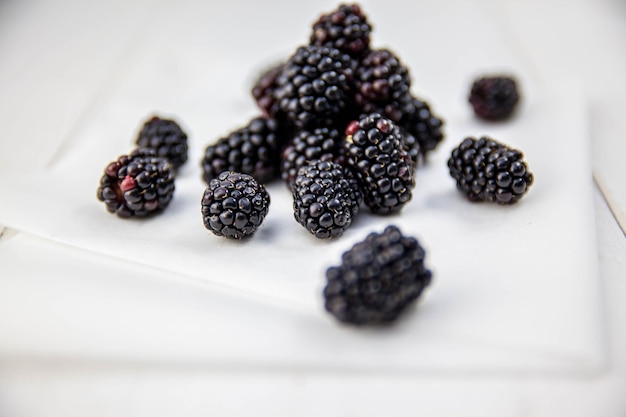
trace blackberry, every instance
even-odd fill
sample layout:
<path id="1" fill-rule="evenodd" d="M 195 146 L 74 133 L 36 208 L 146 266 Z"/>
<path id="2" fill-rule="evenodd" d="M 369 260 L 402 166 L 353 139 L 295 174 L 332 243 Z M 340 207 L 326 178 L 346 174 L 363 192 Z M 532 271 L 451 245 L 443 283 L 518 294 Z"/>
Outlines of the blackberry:
<path id="1" fill-rule="evenodd" d="M 252 90 L 252 94 L 258 106 L 262 111 L 264 116 L 267 118 L 275 118 L 278 111 L 278 104 L 276 100 L 275 93 L 277 86 L 277 79 L 283 70 L 285 63 L 280 63 L 264 71 L 255 83 Z"/>
<path id="2" fill-rule="evenodd" d="M 431 282 L 432 273 L 424 265 L 425 251 L 414 237 L 405 237 L 396 226 L 388 226 L 382 234 L 372 233 L 363 241 L 356 244 L 342 256 L 342 265 L 328 268 L 326 273 L 327 283 L 323 293 L 325 300 L 325 309 L 342 322 L 357 325 L 379 325 L 392 323 L 414 301 Z"/>
<path id="3" fill-rule="evenodd" d="M 516 82 L 513 78 L 504 76 L 498 76 L 494 77 L 484 77 L 477 80 L 472 84 L 469 100 L 476 115 L 484 119 L 491 120 L 502 120 L 508 118 L 514 110 L 519 100 L 519 96 Z"/>
<path id="4" fill-rule="evenodd" d="M 368 51 L 370 40 L 370 34 L 372 27 L 358 5 L 347 5 L 343 4 L 333 11 L 327 14 L 320 16 L 313 26 L 313 31 L 310 38 L 310 45 L 326 46 L 335 48 L 355 58 L 358 58 Z"/>
<path id="5" fill-rule="evenodd" d="M 107 211 L 114 213 L 123 218 L 136 217 L 143 217 L 166 208 L 172 199 L 175 187 L 174 182 L 174 170 L 168 160 L 156 156 L 156 151 L 149 149 L 138 149 L 127 155 L 120 156 L 117 160 L 112 162 L 106 167 L 97 190 L 97 198 L 105 203 Z"/>
<path id="6" fill-rule="evenodd" d="M 414 179 L 413 175 L 414 165 L 408 153 L 404 148 L 404 138 L 400 129 L 390 120 L 378 114 L 363 115 L 358 121 L 351 122 L 346 129 L 346 139 L 344 144 L 346 163 L 355 173 L 361 185 L 365 203 L 374 214 L 386 214 L 400 210 L 411 198 L 411 191 L 414 186 Z"/>
<path id="7" fill-rule="evenodd" d="M 468 137 L 458 147 L 453 150 L 448 161 L 450 175 L 456 180 L 457 188 L 464 193 L 471 201 L 489 201 L 501 204 L 511 204 L 516 202 L 526 193 L 533 182 L 533 176 L 523 159 L 523 153 L 491 139 L 487 137 L 476 138 Z"/>
<path id="8" fill-rule="evenodd" d="M 349 170 L 334 162 L 317 160 L 309 163 L 300 168 L 293 187 L 294 209 L 294 216 L 296 220 L 317 238 L 322 239 L 336 238 L 342 235 L 345 229 L 349 228 L 353 218 L 357 215 L 363 199 L 355 179 Z"/>
<path id="9" fill-rule="evenodd" d="M 299 128 L 305 128 L 313 125 L 338 119 L 342 113 L 351 107 L 352 89 L 352 69 L 353 63 L 350 57 L 336 49 L 318 46 L 306 46 L 299 48 L 289 60 L 277 81 L 277 88 L 275 93 L 279 109 L 289 121 Z"/>
<path id="10" fill-rule="evenodd" d="M 402 116 L 402 102 L 409 93 L 411 81 L 408 70 L 392 52 L 386 49 L 371 50 L 361 62 L 355 73 L 355 82 L 356 86 L 355 101 L 363 113 L 381 113 L 395 122 L 399 122 Z"/>
<path id="11" fill-rule="evenodd" d="M 419 146 L 418 153 L 413 149 L 410 153 L 413 159 L 417 164 L 417 153 L 425 157 L 427 153 L 433 150 L 444 138 L 442 127 L 445 121 L 433 114 L 428 103 L 424 101 L 409 95 L 402 107 L 402 115 L 399 124 L 405 131 L 408 135 L 412 135 Z"/>
<path id="12" fill-rule="evenodd" d="M 278 176 L 280 156 L 280 149 L 284 140 L 282 132 L 277 121 L 272 119 L 259 118 L 252 119 L 249 124 L 232 132 L 227 136 L 221 138 L 214 144 L 208 146 L 205 151 L 205 155 L 202 161 L 203 179 L 207 184 L 214 178 L 224 171 L 234 171 L 254 176 L 260 183 L 266 183 Z"/>
<path id="13" fill-rule="evenodd" d="M 315 160 L 330 161 L 335 160 L 341 149 L 341 144 L 343 139 L 338 130 L 331 125 L 304 130 L 300 130 L 283 150 L 281 156 L 281 178 L 291 187 L 299 169 L 308 162 Z"/>
<path id="14" fill-rule="evenodd" d="M 220 173 L 218 177 L 211 180 L 203 195 L 201 203 L 201 209 L 204 226 L 216 235 L 234 239 L 239 239 L 253 234 L 263 221 L 268 211 L 270 201 L 270 197 L 263 185 L 258 183 L 254 178 L 249 175 L 228 171 Z"/>
<path id="15" fill-rule="evenodd" d="M 136 140 L 136 145 L 141 148 L 147 148 L 154 149 L 159 157 L 168 159 L 174 168 L 178 168 L 186 162 L 188 157 L 188 152 L 187 135 L 175 121 L 161 118 L 154 116 L 144 124 Z"/>

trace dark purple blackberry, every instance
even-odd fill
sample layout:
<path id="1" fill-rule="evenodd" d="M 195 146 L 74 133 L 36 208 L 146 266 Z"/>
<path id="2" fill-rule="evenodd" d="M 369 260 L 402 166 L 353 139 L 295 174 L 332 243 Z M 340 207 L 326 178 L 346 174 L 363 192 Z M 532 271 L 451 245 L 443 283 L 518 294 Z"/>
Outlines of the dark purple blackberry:
<path id="1" fill-rule="evenodd" d="M 346 139 L 344 144 L 346 163 L 354 172 L 361 185 L 365 203 L 374 214 L 386 214 L 401 210 L 411 198 L 411 191 L 414 186 L 414 179 L 413 175 L 414 165 L 408 153 L 404 148 L 404 140 L 401 130 L 390 120 L 379 114 L 375 113 L 361 117 L 358 121 L 353 122 L 346 128 Z"/>
<path id="2" fill-rule="evenodd" d="M 333 11 L 327 14 L 320 16 L 313 26 L 313 31 L 310 38 L 310 45 L 325 46 L 335 48 L 355 58 L 359 58 L 368 51 L 370 40 L 370 33 L 372 29 L 365 16 L 357 4 L 347 5 L 343 4 Z"/>
<path id="3" fill-rule="evenodd" d="M 156 151 L 149 149 L 139 149 L 134 151 L 129 155 L 122 155 L 117 160 L 112 162 L 106 167 L 97 191 L 97 198 L 105 203 L 107 211 L 114 213 L 123 218 L 136 217 L 143 217 L 166 208 L 173 196 L 175 187 L 174 182 L 174 170 L 168 160 L 156 156 Z"/>
<path id="4" fill-rule="evenodd" d="M 468 137 L 458 147 L 453 150 L 448 161 L 450 175 L 456 180 L 457 188 L 464 193 L 471 201 L 490 201 L 502 204 L 511 204 L 516 202 L 526 193 L 533 182 L 533 176 L 523 159 L 523 153 L 486 137 L 478 139 Z"/>
<path id="5" fill-rule="evenodd" d="M 291 187 L 300 167 L 313 160 L 332 161 L 339 155 L 343 138 L 337 129 L 331 125 L 329 126 L 312 128 L 298 131 L 294 137 L 284 149 L 281 155 L 281 178 Z"/>
<path id="6" fill-rule="evenodd" d="M 355 83 L 356 87 L 355 98 L 356 105 L 365 113 L 379 113 L 398 123 L 403 115 L 402 102 L 409 94 L 411 82 L 408 70 L 392 52 L 386 49 L 371 50 L 360 63 L 355 72 Z"/>
<path id="7" fill-rule="evenodd" d="M 262 111 L 264 116 L 267 118 L 273 118 L 276 116 L 278 109 L 278 104 L 276 100 L 275 93 L 277 86 L 277 79 L 283 70 L 285 63 L 280 63 L 264 71 L 255 83 L 252 90 L 252 94 L 258 106 Z"/>
<path id="8" fill-rule="evenodd" d="M 352 96 L 352 69 L 353 63 L 350 57 L 336 49 L 317 46 L 307 46 L 299 48 L 289 60 L 277 81 L 276 97 L 280 111 L 299 129 L 334 121 L 341 117 L 341 113 L 350 109 Z"/>
<path id="9" fill-rule="evenodd" d="M 293 188 L 294 208 L 294 216 L 296 220 L 317 238 L 322 239 L 336 238 L 342 235 L 345 229 L 349 227 L 354 217 L 358 214 L 359 208 L 363 200 L 355 178 L 349 170 L 336 163 L 329 161 L 312 161 L 300 168 L 294 182 Z"/>
<path id="10" fill-rule="evenodd" d="M 263 185 L 258 183 L 254 178 L 249 175 L 227 171 L 221 173 L 218 177 L 211 180 L 203 195 L 201 203 L 201 209 L 204 226 L 216 235 L 234 239 L 239 239 L 253 234 L 262 223 L 268 211 L 270 201 L 270 197 Z"/>
<path id="11" fill-rule="evenodd" d="M 424 101 L 409 95 L 406 101 L 402 106 L 402 115 L 399 124 L 405 131 L 409 135 L 413 136 L 419 147 L 418 153 L 413 150 L 409 152 L 416 163 L 418 154 L 425 156 L 437 146 L 444 138 L 442 127 L 444 123 L 442 119 L 433 114 L 428 104 Z"/>
<path id="12" fill-rule="evenodd" d="M 325 309 L 342 322 L 357 325 L 382 325 L 392 323 L 413 302 L 431 282 L 432 273 L 424 265 L 425 251 L 415 238 L 403 236 L 400 230 L 394 226 L 388 226 L 382 234 L 372 233 L 363 241 L 354 245 L 351 249 L 342 255 L 342 265 L 329 268 L 326 273 L 327 283 L 323 293 L 325 298 Z"/>
<path id="13" fill-rule="evenodd" d="M 254 119 L 246 126 L 232 132 L 227 136 L 219 139 L 216 143 L 208 146 L 205 151 L 205 155 L 202 161 L 203 179 L 207 184 L 214 178 L 224 171 L 232 171 L 239 172 L 253 176 L 261 183 L 265 183 L 277 177 L 279 172 L 280 150 L 284 141 L 283 134 L 279 128 L 279 124 L 273 119 L 259 118 Z"/>
<path id="14" fill-rule="evenodd" d="M 141 148 L 150 148 L 156 151 L 157 156 L 168 159 L 175 169 L 186 163 L 188 156 L 188 152 L 187 135 L 174 120 L 164 119 L 154 116 L 144 124 L 140 132 L 136 141 L 136 145 Z"/>
<path id="15" fill-rule="evenodd" d="M 470 92 L 469 101 L 473 108 L 476 115 L 484 119 L 491 120 L 502 120 L 508 118 L 514 110 L 519 100 L 519 96 L 516 82 L 513 78 L 504 76 L 497 76 L 495 77 L 484 77 L 474 81 Z"/>

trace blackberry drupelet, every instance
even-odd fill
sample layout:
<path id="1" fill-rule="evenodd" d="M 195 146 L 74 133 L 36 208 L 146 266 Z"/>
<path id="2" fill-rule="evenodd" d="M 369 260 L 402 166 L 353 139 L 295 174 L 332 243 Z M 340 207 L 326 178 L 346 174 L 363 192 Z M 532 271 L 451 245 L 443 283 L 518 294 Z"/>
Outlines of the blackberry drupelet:
<path id="1" fill-rule="evenodd" d="M 260 183 L 265 183 L 277 177 L 279 172 L 280 150 L 284 141 L 284 135 L 280 129 L 277 121 L 273 119 L 267 119 L 259 117 L 252 120 L 244 127 L 231 132 L 228 136 L 220 138 L 216 143 L 208 146 L 205 151 L 205 155 L 202 161 L 203 179 L 207 184 L 214 178 L 224 171 L 234 171 L 254 176 Z"/>
<path id="2" fill-rule="evenodd" d="M 484 77 L 477 80 L 472 84 L 469 100 L 476 115 L 484 119 L 491 120 L 502 120 L 508 118 L 515 109 L 520 97 L 517 90 L 517 86 L 516 82 L 513 78 L 504 76 L 497 76 L 495 77 Z"/>
<path id="3" fill-rule="evenodd" d="M 159 157 L 168 159 L 174 168 L 178 168 L 186 162 L 188 157 L 188 150 L 187 135 L 174 120 L 164 119 L 154 116 L 144 124 L 136 140 L 136 145 L 141 148 L 147 148 L 154 149 Z"/>
<path id="4" fill-rule="evenodd" d="M 355 178 L 349 170 L 334 162 L 316 160 L 302 166 L 299 170 L 293 186 L 294 210 L 294 216 L 296 220 L 317 238 L 322 239 L 338 238 L 351 224 L 353 219 L 358 213 L 359 207 L 363 200 Z"/>
<path id="5" fill-rule="evenodd" d="M 220 173 L 218 177 L 211 180 L 203 195 L 201 203 L 201 209 L 204 226 L 215 235 L 233 239 L 240 239 L 253 234 L 262 223 L 268 211 L 270 201 L 270 197 L 263 185 L 258 183 L 254 178 L 249 175 L 228 171 Z"/>
<path id="6" fill-rule="evenodd" d="M 143 217 L 166 208 L 172 199 L 175 187 L 174 182 L 174 170 L 169 161 L 163 158 L 157 157 L 155 150 L 139 148 L 128 155 L 121 155 L 117 160 L 112 162 L 106 167 L 97 190 L 97 198 L 105 203 L 107 211 L 114 213 L 123 218 L 136 217 Z"/>
<path id="7" fill-rule="evenodd" d="M 341 322 L 357 325 L 382 325 L 392 323 L 413 302 L 431 282 L 432 273 L 424 265 L 425 251 L 414 237 L 405 237 L 396 226 L 388 226 L 382 234 L 372 233 L 363 241 L 356 244 L 342 256 L 342 264 L 328 269 L 326 273 L 327 284 L 323 291 L 326 309 Z"/>
<path id="8" fill-rule="evenodd" d="M 294 137 L 284 149 L 281 155 L 281 177 L 287 184 L 291 188 L 300 167 L 313 160 L 334 161 L 340 153 L 343 137 L 339 131 L 331 125 L 319 127 L 298 131 Z"/>
<path id="9" fill-rule="evenodd" d="M 310 38 L 310 44 L 314 45 L 331 47 L 339 50 L 355 58 L 359 58 L 368 51 L 372 27 L 358 5 L 354 4 L 350 5 L 343 4 L 333 11 L 327 14 L 320 16 L 313 26 L 313 31 Z"/>
<path id="10" fill-rule="evenodd" d="M 414 186 L 414 164 L 404 147 L 404 138 L 400 129 L 390 120 L 379 114 L 375 113 L 363 116 L 357 121 L 351 122 L 346 129 L 346 139 L 344 143 L 346 164 L 353 170 L 360 183 L 364 196 L 365 203 L 374 214 L 386 214 L 401 210 L 411 198 L 411 191 Z"/>
<path id="11" fill-rule="evenodd" d="M 355 83 L 356 87 L 355 98 L 356 105 L 365 113 L 379 113 L 398 123 L 402 116 L 402 102 L 410 93 L 411 80 L 408 70 L 392 52 L 386 49 L 371 50 L 360 63 L 355 72 Z"/>
<path id="12" fill-rule="evenodd" d="M 523 153 L 487 137 L 477 139 L 468 137 L 458 147 L 453 150 L 448 161 L 450 175 L 456 180 L 457 188 L 464 193 L 471 201 L 489 201 L 501 204 L 511 204 L 516 202 L 526 193 L 533 182 L 534 178 L 523 159 Z"/>
<path id="13" fill-rule="evenodd" d="M 332 122 L 341 117 L 341 114 L 352 107 L 352 68 L 354 64 L 349 56 L 336 49 L 318 46 L 305 46 L 298 49 L 291 57 L 277 80 L 277 88 L 275 92 L 279 110 L 292 124 L 299 128 L 304 128 L 318 124 Z"/>
<path id="14" fill-rule="evenodd" d="M 255 83 L 252 90 L 252 94 L 258 106 L 262 111 L 264 116 L 267 118 L 272 118 L 276 117 L 278 109 L 278 104 L 276 100 L 275 93 L 277 86 L 277 79 L 283 70 L 285 63 L 281 63 L 269 68 L 263 72 Z"/>
<path id="15" fill-rule="evenodd" d="M 399 124 L 405 131 L 408 134 L 413 136 L 419 145 L 419 152 L 414 152 L 410 152 L 413 160 L 417 163 L 417 153 L 425 157 L 430 151 L 434 150 L 444 137 L 442 130 L 444 122 L 442 119 L 433 114 L 428 103 L 415 97 L 409 95 L 402 106 L 402 115 Z"/>

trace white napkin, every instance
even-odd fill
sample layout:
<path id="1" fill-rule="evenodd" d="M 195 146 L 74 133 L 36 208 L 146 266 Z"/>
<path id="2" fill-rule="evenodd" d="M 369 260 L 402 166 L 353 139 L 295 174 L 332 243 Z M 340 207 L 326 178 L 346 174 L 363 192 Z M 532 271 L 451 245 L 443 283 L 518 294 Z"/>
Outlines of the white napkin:
<path id="1" fill-rule="evenodd" d="M 540 95 L 525 68 L 490 26 L 488 16 L 460 2 L 454 12 L 433 8 L 414 29 L 419 43 L 410 42 L 390 20 L 399 18 L 372 4 L 371 16 L 382 36 L 386 29 L 389 41 L 414 70 L 416 91 L 433 95 L 433 110 L 446 119 L 447 140 L 418 173 L 413 201 L 397 216 L 377 217 L 364 212 L 342 238 L 332 242 L 317 241 L 293 220 L 291 199 L 283 183 L 269 186 L 272 201 L 268 218 L 254 237 L 244 242 L 233 242 L 215 237 L 202 228 L 199 203 L 203 189 L 198 164 L 205 145 L 257 114 L 244 86 L 237 90 L 262 55 L 250 39 L 228 38 L 228 48 L 216 41 L 219 30 L 185 7 L 173 11 L 170 19 L 129 65 L 129 73 L 111 93 L 110 99 L 65 146 L 68 151 L 50 171 L 0 177 L 0 223 L 60 242 L 155 268 L 145 274 L 171 273 L 173 277 L 195 279 L 279 307 L 281 324 L 247 326 L 212 350 L 214 339 L 187 339 L 193 346 L 156 349 L 154 355 L 219 360 L 221 354 L 233 360 L 254 360 L 289 365 L 444 371 L 460 370 L 541 369 L 576 371 L 593 369 L 602 361 L 589 159 L 586 137 L 586 116 L 580 94 L 566 89 L 546 89 Z M 387 224 L 398 224 L 405 234 L 416 236 L 427 250 L 427 262 L 435 277 L 421 304 L 390 331 L 355 330 L 336 325 L 323 310 L 321 293 L 325 268 L 339 262 L 341 253 L 372 231 L 381 231 Z M 191 135 L 191 159 L 177 177 L 175 199 L 165 213 L 147 220 L 122 220 L 108 214 L 94 196 L 98 181 L 106 164 L 129 149 L 141 118 L 156 108 L 177 116 Z M 508 207 L 469 203 L 456 190 L 445 165 L 450 150 L 465 136 L 487 134 L 524 151 L 537 182 L 519 205 Z M 475 121 L 464 98 L 473 74 L 485 68 L 513 68 L 520 77 L 524 99 L 517 116 L 505 124 L 488 124 Z M 86 275 L 114 276 L 119 270 L 102 262 L 93 273 L 94 259 L 87 262 L 77 259 L 73 268 Z M 439 31 L 442 42 L 428 45 L 426 31 L 441 28 L 434 22 L 443 17 L 454 31 Z M 265 343 L 255 343 L 255 350 L 235 348 L 248 343 L 247 331 L 271 335 Z M 213 11 L 212 19 L 228 18 L 230 5 Z M 286 39 L 274 30 L 267 36 L 283 49 Z M 250 19 L 250 34 L 260 19 Z M 55 259 L 43 254 L 42 265 Z M 9 251 L 7 262 L 17 267 Z M 174 333 L 184 345 L 185 335 Z M 247 304 L 241 301 L 239 308 L 247 311 Z"/>

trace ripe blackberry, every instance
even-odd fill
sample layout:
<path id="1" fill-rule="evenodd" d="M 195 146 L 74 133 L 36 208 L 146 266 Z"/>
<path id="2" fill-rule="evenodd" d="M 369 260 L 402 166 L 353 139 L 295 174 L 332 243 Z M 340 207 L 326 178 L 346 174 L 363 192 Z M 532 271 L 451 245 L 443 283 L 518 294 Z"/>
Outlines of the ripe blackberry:
<path id="1" fill-rule="evenodd" d="M 216 143 L 208 146 L 205 151 L 205 155 L 202 161 L 203 179 L 207 184 L 214 178 L 224 171 L 235 171 L 254 176 L 260 183 L 265 183 L 278 176 L 280 156 L 280 149 L 284 140 L 283 135 L 276 120 L 258 117 L 254 119 L 246 126 L 231 132 L 228 136 L 220 138 Z"/>
<path id="2" fill-rule="evenodd" d="M 355 58 L 358 58 L 368 51 L 370 40 L 370 33 L 372 29 L 365 16 L 357 4 L 347 5 L 343 4 L 333 11 L 327 14 L 320 16 L 313 26 L 313 31 L 310 38 L 310 45 L 325 46 L 335 48 Z"/>
<path id="3" fill-rule="evenodd" d="M 281 178 L 291 187 L 300 167 L 313 160 L 331 161 L 336 159 L 339 154 L 343 137 L 336 128 L 331 125 L 327 126 L 319 127 L 299 131 L 284 149 L 281 155 Z"/>
<path id="4" fill-rule="evenodd" d="M 328 269 L 326 273 L 327 284 L 323 291 L 326 309 L 341 322 L 358 325 L 378 325 L 391 323 L 415 300 L 430 283 L 432 274 L 424 265 L 425 251 L 414 237 L 405 237 L 396 226 L 388 226 L 382 234 L 372 233 L 363 241 L 356 244 L 342 256 L 342 264 Z"/>
<path id="5" fill-rule="evenodd" d="M 409 95 L 411 81 L 408 70 L 392 52 L 386 49 L 371 50 L 361 62 L 355 72 L 355 82 L 356 88 L 355 101 L 363 113 L 380 113 L 398 123 L 402 116 L 402 101 Z"/>
<path id="6" fill-rule="evenodd" d="M 433 114 L 428 104 L 424 101 L 409 95 L 403 104 L 402 109 L 402 116 L 398 124 L 404 129 L 406 133 L 413 136 L 419 145 L 419 152 L 411 152 L 412 159 L 417 163 L 417 153 L 425 157 L 427 153 L 433 150 L 443 139 L 442 127 L 444 123 L 442 119 Z"/>
<path id="7" fill-rule="evenodd" d="M 136 140 L 136 145 L 141 148 L 150 148 L 156 151 L 157 156 L 168 159 L 175 169 L 186 163 L 188 156 L 188 152 L 187 135 L 174 120 L 164 119 L 154 116 L 144 124 Z"/>
<path id="8" fill-rule="evenodd" d="M 523 153 L 491 139 L 487 137 L 477 139 L 468 137 L 458 147 L 453 150 L 448 161 L 450 175 L 456 180 L 457 188 L 464 193 L 471 201 L 490 201 L 502 204 L 511 204 L 516 202 L 526 193 L 533 182 L 533 176 L 523 159 Z"/>
<path id="9" fill-rule="evenodd" d="M 401 210 L 404 205 L 411 199 L 411 191 L 414 186 L 414 180 L 413 175 L 414 165 L 408 153 L 404 148 L 404 140 L 401 130 L 390 120 L 378 114 L 363 115 L 358 121 L 351 122 L 346 129 L 346 139 L 344 144 L 346 163 L 355 173 L 361 185 L 364 196 L 365 203 L 374 214 L 385 214 Z"/>
<path id="10" fill-rule="evenodd" d="M 280 63 L 264 71 L 255 83 L 252 90 L 252 94 L 258 106 L 262 111 L 264 116 L 267 118 L 273 118 L 276 116 L 278 109 L 278 104 L 276 100 L 275 93 L 277 86 L 277 79 L 283 70 L 285 63 Z"/>
<path id="11" fill-rule="evenodd" d="M 134 217 L 144 217 L 167 207 L 173 196 L 175 187 L 174 182 L 174 170 L 168 160 L 156 156 L 156 151 L 149 149 L 138 149 L 127 155 L 120 156 L 117 160 L 112 162 L 106 167 L 97 190 L 97 198 L 105 203 L 107 211 L 114 213 L 123 218 Z"/>
<path id="12" fill-rule="evenodd" d="M 297 221 L 316 237 L 320 239 L 338 238 L 350 225 L 357 214 L 363 199 L 355 179 L 351 172 L 346 168 L 334 162 L 315 160 L 305 165 L 300 168 L 294 182 L 293 191 L 294 205 L 294 216 Z"/>
<path id="13" fill-rule="evenodd" d="M 263 221 L 268 211 L 270 201 L 270 197 L 263 185 L 258 183 L 254 178 L 249 175 L 228 171 L 220 173 L 218 177 L 211 180 L 203 195 L 201 203 L 201 209 L 204 226 L 216 235 L 234 239 L 239 239 L 253 234 Z"/>
<path id="14" fill-rule="evenodd" d="M 519 100 L 519 95 L 517 89 L 516 81 L 512 77 L 499 76 L 497 77 L 484 77 L 474 81 L 470 93 L 469 100 L 476 115 L 484 119 L 491 120 L 502 120 L 508 118 L 514 110 Z"/>
<path id="15" fill-rule="evenodd" d="M 352 69 L 353 63 L 350 57 L 336 49 L 318 46 L 307 46 L 299 48 L 289 60 L 277 80 L 277 88 L 275 93 L 279 109 L 289 121 L 299 128 L 305 128 L 312 125 L 335 120 L 340 117 L 342 113 L 351 107 L 352 89 Z"/>

